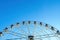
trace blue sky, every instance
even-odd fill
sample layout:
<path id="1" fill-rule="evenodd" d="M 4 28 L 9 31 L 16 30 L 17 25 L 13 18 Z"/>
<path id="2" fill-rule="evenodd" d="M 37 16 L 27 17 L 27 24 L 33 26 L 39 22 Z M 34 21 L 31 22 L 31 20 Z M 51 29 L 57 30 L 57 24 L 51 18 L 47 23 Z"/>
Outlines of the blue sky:
<path id="1" fill-rule="evenodd" d="M 58 0 L 0 0 L 0 31 L 11 24 L 16 24 L 14 23 L 19 22 L 25 20 L 27 21 L 28 20 L 34 21 L 32 20 L 41 21 L 47 23 L 57 28 L 58 29 L 60 29 L 60 1 Z"/>

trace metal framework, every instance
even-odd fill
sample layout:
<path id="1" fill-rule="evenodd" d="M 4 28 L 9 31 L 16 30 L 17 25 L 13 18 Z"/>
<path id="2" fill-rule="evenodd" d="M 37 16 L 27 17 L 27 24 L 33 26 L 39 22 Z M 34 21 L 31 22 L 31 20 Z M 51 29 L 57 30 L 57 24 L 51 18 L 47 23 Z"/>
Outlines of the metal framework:
<path id="1" fill-rule="evenodd" d="M 60 40 L 60 31 L 55 28 L 52 26 L 48 24 L 42 22 L 36 21 L 23 21 L 21 22 L 17 22 L 16 24 L 12 24 L 8 27 L 4 28 L 2 32 L 0 32 L 0 40 L 54 40 L 52 39 L 56 40 Z"/>

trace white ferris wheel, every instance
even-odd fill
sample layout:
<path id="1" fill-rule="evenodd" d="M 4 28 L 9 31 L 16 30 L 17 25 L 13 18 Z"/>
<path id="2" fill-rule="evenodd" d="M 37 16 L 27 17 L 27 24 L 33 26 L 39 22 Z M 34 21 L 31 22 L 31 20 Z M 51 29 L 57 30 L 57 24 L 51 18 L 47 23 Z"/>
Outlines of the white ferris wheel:
<path id="1" fill-rule="evenodd" d="M 0 32 L 0 40 L 60 40 L 60 31 L 52 26 L 48 24 L 42 22 L 36 21 L 23 21 L 21 22 L 17 22 L 16 24 L 12 24 L 8 27 L 4 28 L 3 31 Z"/>

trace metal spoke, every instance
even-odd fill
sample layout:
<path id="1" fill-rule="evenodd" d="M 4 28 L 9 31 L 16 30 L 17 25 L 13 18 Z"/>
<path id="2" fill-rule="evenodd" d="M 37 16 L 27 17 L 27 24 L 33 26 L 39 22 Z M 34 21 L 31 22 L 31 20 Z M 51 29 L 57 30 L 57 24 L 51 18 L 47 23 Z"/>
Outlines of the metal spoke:
<path id="1" fill-rule="evenodd" d="M 10 34 L 15 36 L 22 37 L 18 35 L 28 36 L 25 34 L 23 34 L 12 31 L 8 30 L 8 32 L 2 31 L 5 33 Z"/>
<path id="2" fill-rule="evenodd" d="M 15 38 L 5 39 L 6 40 L 19 40 L 17 39 L 21 40 L 22 38 L 26 39 L 25 37 L 21 37 L 21 38 Z"/>
<path id="3" fill-rule="evenodd" d="M 30 35 L 30 27 L 29 29 L 30 22 L 28 20 L 29 24 L 27 22 L 26 26 L 27 25 L 26 27 L 28 31 L 28 35 Z"/>

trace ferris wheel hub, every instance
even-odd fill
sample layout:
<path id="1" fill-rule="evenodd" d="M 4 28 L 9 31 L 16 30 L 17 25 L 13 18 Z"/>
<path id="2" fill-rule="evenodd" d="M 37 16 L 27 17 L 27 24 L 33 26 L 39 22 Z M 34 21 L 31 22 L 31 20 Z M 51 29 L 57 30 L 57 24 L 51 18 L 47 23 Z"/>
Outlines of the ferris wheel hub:
<path id="1" fill-rule="evenodd" d="M 29 36 L 28 37 L 29 40 L 34 40 L 34 36 L 31 35 Z"/>

